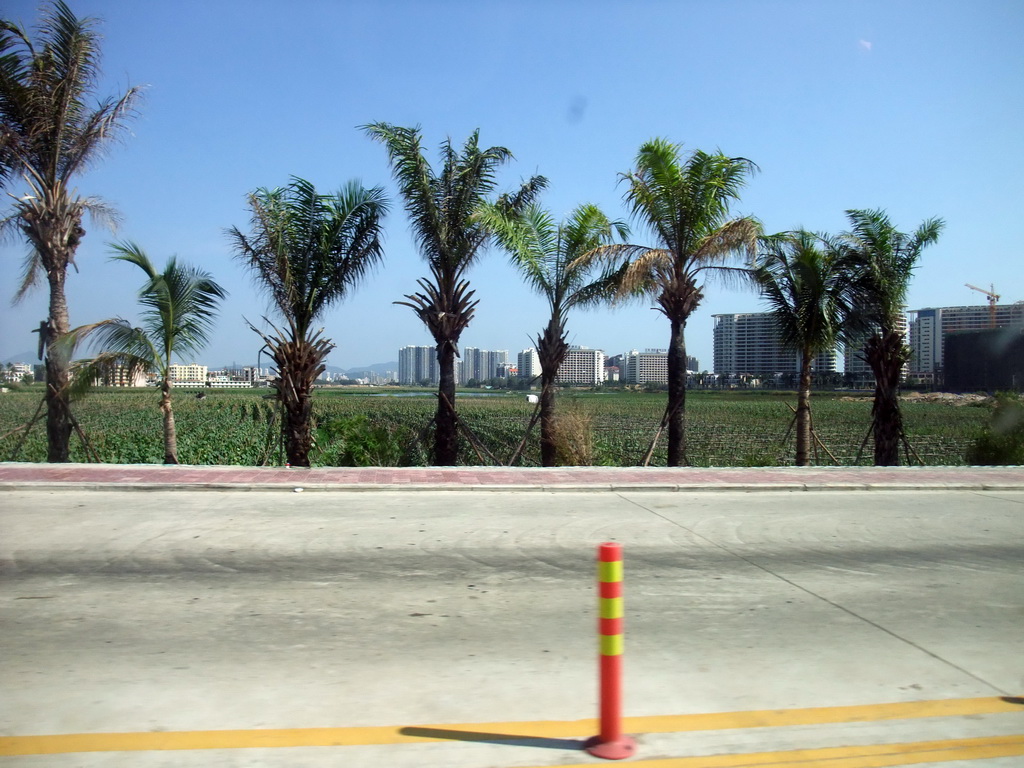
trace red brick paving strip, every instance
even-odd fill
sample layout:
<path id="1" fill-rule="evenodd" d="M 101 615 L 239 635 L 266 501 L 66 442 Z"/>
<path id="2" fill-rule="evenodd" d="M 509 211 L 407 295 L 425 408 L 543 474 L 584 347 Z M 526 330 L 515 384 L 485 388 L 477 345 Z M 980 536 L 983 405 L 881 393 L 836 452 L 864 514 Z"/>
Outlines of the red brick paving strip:
<path id="1" fill-rule="evenodd" d="M 241 467 L 212 465 L 197 466 L 0 463 L 0 489 L 73 486 L 112 489 L 228 488 L 243 489 L 396 489 L 485 489 L 598 490 L 633 488 L 653 488 L 666 490 L 785 489 L 800 490 L 826 488 L 855 489 L 1024 489 L 1024 467 L 892 467 L 733 468 L 595 467 L 535 468 L 484 467 L 322 468 Z"/>

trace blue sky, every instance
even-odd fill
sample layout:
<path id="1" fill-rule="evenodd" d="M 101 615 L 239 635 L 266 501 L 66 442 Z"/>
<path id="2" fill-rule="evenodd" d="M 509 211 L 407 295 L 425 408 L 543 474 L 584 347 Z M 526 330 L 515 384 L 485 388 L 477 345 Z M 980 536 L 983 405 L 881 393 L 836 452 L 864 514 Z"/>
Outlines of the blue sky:
<path id="1" fill-rule="evenodd" d="M 1024 175 L 1024 4 L 1017 0 L 838 2 L 688 2 L 520 1 L 175 0 L 127 3 L 120 0 L 69 0 L 75 13 L 103 18 L 103 96 L 134 83 L 148 86 L 130 136 L 77 182 L 80 193 L 99 196 L 121 212 L 116 236 L 90 223 L 67 287 L 73 326 L 113 316 L 136 318 L 137 268 L 108 260 L 111 239 L 133 239 L 160 265 L 169 254 L 206 269 L 230 291 L 212 342 L 199 361 L 212 365 L 252 363 L 260 344 L 242 317 L 259 324 L 270 309 L 247 272 L 232 258 L 225 228 L 249 225 L 244 196 L 256 187 L 284 185 L 295 174 L 330 192 L 354 177 L 368 186 L 383 185 L 393 197 L 383 265 L 323 322 L 337 346 L 328 363 L 345 368 L 397 359 L 399 346 L 432 342 L 410 309 L 394 305 L 424 273 L 381 148 L 357 128 L 373 120 L 420 126 L 432 150 L 448 135 L 458 144 L 477 127 L 484 145 L 506 145 L 517 158 L 501 172 L 504 189 L 537 172 L 551 180 L 542 202 L 559 216 L 588 201 L 616 217 L 627 218 L 617 174 L 629 170 L 641 142 L 658 135 L 694 148 L 747 157 L 759 165 L 734 212 L 757 216 L 769 232 L 799 227 L 838 233 L 848 208 L 883 208 L 907 232 L 932 215 L 946 219 L 945 234 L 925 254 L 909 293 L 910 308 L 984 303 L 984 297 L 963 285 L 994 286 L 1005 302 L 1024 300 L 1018 227 Z M 491 349 L 523 350 L 546 321 L 545 308 L 496 250 L 485 253 L 469 275 L 481 304 L 461 344 Z M 612 353 L 667 345 L 668 322 L 647 303 L 575 314 L 569 318 L 570 342 Z M 12 239 L 0 244 L 0 360 L 36 348 L 32 330 L 46 314 L 46 287 L 11 307 L 26 246 Z M 711 369 L 713 313 L 760 311 L 757 295 L 712 284 L 686 329 L 688 351 Z M 5 0 L 3 17 L 34 25 L 36 0 Z M 652 242 L 637 224 L 633 242 Z"/>

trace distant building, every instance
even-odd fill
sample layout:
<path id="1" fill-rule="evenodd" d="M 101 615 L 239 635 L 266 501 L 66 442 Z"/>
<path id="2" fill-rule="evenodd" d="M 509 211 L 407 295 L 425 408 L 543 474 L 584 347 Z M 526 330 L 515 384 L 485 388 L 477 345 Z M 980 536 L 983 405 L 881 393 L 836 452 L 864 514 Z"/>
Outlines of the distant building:
<path id="1" fill-rule="evenodd" d="M 179 386 L 184 385 L 205 386 L 208 376 L 208 366 L 193 363 L 188 365 L 176 364 L 171 364 L 168 369 L 171 382 Z"/>
<path id="2" fill-rule="evenodd" d="M 943 369 L 944 365 L 946 342 L 950 334 L 963 331 L 982 330 L 1024 325 L 1024 301 L 1013 304 L 996 305 L 993 324 L 993 315 L 988 305 L 927 308 L 911 311 L 911 319 L 909 327 L 909 342 L 912 352 L 910 367 L 911 374 L 932 374 Z"/>
<path id="3" fill-rule="evenodd" d="M 570 347 L 556 375 L 556 383 L 581 386 L 598 386 L 604 383 L 604 364 L 605 356 L 603 351 L 581 347 Z"/>
<path id="4" fill-rule="evenodd" d="M 864 356 L 863 348 L 868 336 L 865 336 L 865 342 L 847 344 L 844 350 L 844 369 L 846 379 L 856 386 L 866 386 L 874 382 L 874 375 Z M 897 319 L 897 331 L 901 333 L 906 341 L 908 332 L 908 324 L 906 315 L 900 314 Z M 908 363 L 902 369 L 901 378 L 905 379 L 909 374 L 910 368 Z"/>
<path id="5" fill-rule="evenodd" d="M 1024 323 L 995 329 L 951 331 L 945 338 L 944 365 L 944 385 L 947 390 L 959 392 L 991 391 L 1024 391 Z"/>
<path id="6" fill-rule="evenodd" d="M 541 367 L 538 353 L 535 348 L 530 348 L 521 351 L 517 356 L 517 366 L 520 377 L 531 380 L 541 375 Z"/>
<path id="7" fill-rule="evenodd" d="M 130 366 L 122 365 L 114 365 L 105 371 L 94 384 L 99 386 L 132 388 L 147 387 L 149 382 L 149 375 L 147 371 L 137 368 L 133 370 Z"/>
<path id="8" fill-rule="evenodd" d="M 456 363 L 459 370 L 458 381 L 465 383 L 471 380 L 484 381 L 499 377 L 499 367 L 508 365 L 508 350 L 487 350 L 471 347 L 467 347 L 462 350 L 461 360 Z"/>
<path id="9" fill-rule="evenodd" d="M 658 383 L 668 383 L 667 351 L 659 349 L 648 349 L 643 352 L 632 350 L 623 356 L 624 368 L 622 380 L 627 383 L 635 384 Z"/>
<path id="10" fill-rule="evenodd" d="M 713 347 L 713 369 L 715 374 L 735 375 L 740 374 L 758 375 L 800 373 L 801 354 L 782 345 L 774 316 L 770 313 L 714 314 Z M 836 371 L 836 351 L 832 349 L 819 355 L 812 361 L 812 370 L 819 373 L 830 373 Z"/>
<path id="11" fill-rule="evenodd" d="M 11 383 L 18 383 L 22 381 L 25 376 L 34 376 L 34 370 L 33 365 L 25 363 L 8 363 L 3 367 L 2 376 L 4 382 Z"/>
<path id="12" fill-rule="evenodd" d="M 407 346 L 399 349 L 399 367 L 398 380 L 401 385 L 417 385 L 424 381 L 434 384 L 439 383 L 439 369 L 435 346 Z"/>

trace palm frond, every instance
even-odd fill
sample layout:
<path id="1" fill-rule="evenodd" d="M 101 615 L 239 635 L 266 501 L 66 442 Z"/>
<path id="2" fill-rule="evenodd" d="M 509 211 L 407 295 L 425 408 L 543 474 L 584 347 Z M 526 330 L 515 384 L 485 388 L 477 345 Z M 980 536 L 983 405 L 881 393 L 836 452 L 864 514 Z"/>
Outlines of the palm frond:
<path id="1" fill-rule="evenodd" d="M 382 221 L 390 206 L 381 187 L 367 189 L 354 180 L 332 195 L 319 195 L 310 182 L 294 176 L 287 187 L 272 189 L 261 188 L 250 194 L 251 233 L 247 235 L 234 227 L 227 232 L 234 244 L 235 256 L 252 270 L 259 286 L 268 292 L 281 315 L 291 323 L 302 338 L 327 308 L 344 298 L 383 258 Z"/>

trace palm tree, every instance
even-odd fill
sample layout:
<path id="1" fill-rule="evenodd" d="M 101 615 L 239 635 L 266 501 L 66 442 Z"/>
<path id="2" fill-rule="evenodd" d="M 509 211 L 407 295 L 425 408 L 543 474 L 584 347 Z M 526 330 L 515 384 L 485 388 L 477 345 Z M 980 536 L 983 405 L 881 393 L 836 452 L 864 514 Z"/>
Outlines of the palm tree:
<path id="1" fill-rule="evenodd" d="M 140 88 L 129 88 L 123 95 L 89 104 L 99 77 L 99 38 L 96 19 L 78 19 L 61 0 L 55 0 L 52 7 L 43 11 L 35 43 L 21 27 L 10 21 L 0 20 L 0 187 L 9 188 L 18 177 L 26 183 L 28 192 L 15 200 L 13 213 L 3 220 L 2 227 L 18 228 L 31 247 L 16 300 L 22 298 L 44 273 L 49 286 L 49 319 L 41 327 L 41 346 L 45 348 L 48 462 L 68 462 L 71 427 L 67 346 L 58 342 L 70 329 L 65 292 L 66 273 L 85 231 L 81 225 L 85 212 L 110 219 L 110 213 L 97 198 L 79 197 L 71 185 L 74 176 L 96 161 L 125 126 L 140 95 Z"/>
<path id="2" fill-rule="evenodd" d="M 287 461 L 293 466 L 308 466 L 312 440 L 312 393 L 314 382 L 325 370 L 324 360 L 335 345 L 312 326 L 330 306 L 338 302 L 382 259 L 382 221 L 389 207 L 381 187 L 367 189 L 353 180 L 334 195 L 319 195 L 311 183 L 295 177 L 286 187 L 273 189 L 259 188 L 247 198 L 252 214 L 250 235 L 233 228 L 228 231 L 237 258 L 251 269 L 287 324 L 286 331 L 273 326 L 270 335 L 250 326 L 263 340 L 278 370 L 273 385 L 285 412 L 284 432 Z"/>
<path id="3" fill-rule="evenodd" d="M 629 231 L 623 222 L 609 220 L 595 205 L 580 205 L 562 224 L 556 224 L 551 214 L 532 204 L 520 215 L 509 215 L 500 202 L 482 208 L 481 219 L 495 234 L 499 243 L 510 253 L 513 263 L 532 287 L 547 299 L 550 311 L 548 323 L 536 339 L 542 382 L 540 404 L 542 465 L 555 466 L 556 446 L 554 432 L 555 378 L 568 350 L 566 324 L 568 312 L 577 307 L 591 306 L 613 299 L 622 276 L 622 266 L 608 263 L 599 271 L 594 268 L 600 263 L 590 256 L 599 246 L 610 243 L 615 235 L 624 240 Z"/>
<path id="4" fill-rule="evenodd" d="M 668 354 L 668 400 L 665 417 L 668 427 L 668 466 L 679 466 L 686 463 L 685 422 L 686 370 L 685 325 L 703 297 L 705 275 L 746 279 L 746 270 L 725 266 L 729 260 L 742 253 L 754 258 L 760 225 L 751 217 L 730 218 L 730 204 L 737 200 L 748 175 L 757 168 L 751 161 L 697 150 L 684 159 L 681 146 L 658 138 L 640 146 L 635 169 L 620 176 L 629 185 L 625 196 L 634 216 L 649 226 L 658 241 L 655 247 L 626 246 L 638 255 L 632 262 L 623 280 L 623 294 L 651 295 L 671 324 Z M 614 253 L 619 246 L 604 247 L 605 253 Z"/>
<path id="5" fill-rule="evenodd" d="M 762 238 L 763 247 L 751 274 L 776 321 L 782 344 L 800 354 L 800 369 L 796 418 L 796 466 L 808 466 L 811 443 L 810 393 L 811 387 L 811 364 L 815 357 L 836 347 L 850 306 L 850 271 L 836 248 L 823 236 L 800 230 Z"/>
<path id="6" fill-rule="evenodd" d="M 396 302 L 412 309 L 428 329 L 435 341 L 439 370 L 438 404 L 435 419 L 434 461 L 436 465 L 455 465 L 458 451 L 455 403 L 455 360 L 459 338 L 472 319 L 477 303 L 466 274 L 491 235 L 475 215 L 497 184 L 496 173 L 500 166 L 512 158 L 511 152 L 503 147 L 479 148 L 479 130 L 470 135 L 459 154 L 448 138 L 441 146 L 442 167 L 436 174 L 422 153 L 420 128 L 402 128 L 384 122 L 363 126 L 369 136 L 385 145 L 393 172 L 410 218 L 417 245 L 428 266 L 430 277 L 417 280 L 422 291 L 404 296 L 408 301 Z M 536 176 L 527 181 L 515 194 L 503 196 L 504 204 L 512 212 L 522 210 L 547 183 L 543 177 Z"/>
<path id="7" fill-rule="evenodd" d="M 850 328 L 865 339 L 863 354 L 875 377 L 875 393 L 872 411 L 874 439 L 874 462 L 877 467 L 899 465 L 899 443 L 905 436 L 898 398 L 902 368 L 910 358 L 910 350 L 904 341 L 900 320 L 903 315 L 910 280 L 923 249 L 937 240 L 944 226 L 942 219 L 932 218 L 924 221 L 912 235 L 899 232 L 883 210 L 856 209 L 845 211 L 852 228 L 840 236 L 840 246 L 856 270 L 854 311 L 850 319 Z"/>
<path id="8" fill-rule="evenodd" d="M 170 367 L 173 359 L 193 354 L 206 346 L 217 310 L 218 301 L 226 296 L 225 290 L 206 272 L 178 263 L 175 257 L 169 258 L 162 272 L 158 272 L 148 257 L 137 244 L 128 242 L 113 245 L 114 259 L 134 264 L 144 272 L 147 278 L 139 292 L 139 301 L 144 308 L 141 327 L 135 327 L 120 318 L 73 330 L 65 338 L 71 340 L 95 334 L 95 343 L 103 350 L 98 356 L 72 368 L 79 387 L 87 386 L 102 374 L 117 366 L 125 366 L 130 373 L 155 370 L 160 380 L 161 391 L 160 408 L 163 415 L 164 464 L 178 464 L 176 427 L 171 399 Z"/>

